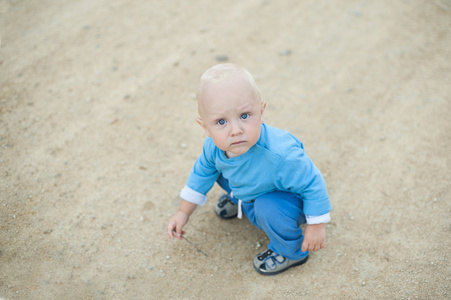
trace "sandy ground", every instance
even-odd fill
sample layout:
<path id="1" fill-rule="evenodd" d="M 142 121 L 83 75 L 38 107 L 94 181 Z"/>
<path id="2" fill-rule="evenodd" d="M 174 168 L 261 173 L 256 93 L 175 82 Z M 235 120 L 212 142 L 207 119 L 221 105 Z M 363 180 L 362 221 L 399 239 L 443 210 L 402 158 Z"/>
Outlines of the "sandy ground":
<path id="1" fill-rule="evenodd" d="M 362 1 L 269 1 L 261 0 L 239 1 L 59 1 L 55 0 L 33 1 L 1 0 L 0 91 L 0 297 L 12 299 L 430 299 L 451 299 L 451 187 L 451 0 Z M 308 264 L 268 279 L 253 270 L 252 258 L 266 246 L 269 240 L 246 220 L 221 221 L 212 212 L 219 190 L 216 186 L 209 194 L 210 201 L 193 214 L 185 236 L 208 254 L 207 258 L 185 241 L 170 241 L 164 233 L 168 218 L 179 206 L 178 194 L 201 147 L 205 134 L 195 121 L 197 115 L 194 94 L 199 75 L 207 68 L 223 60 L 240 64 L 251 71 L 268 103 L 265 122 L 290 131 L 302 140 L 310 157 L 325 175 L 333 206 L 325 250 L 312 254 Z"/>

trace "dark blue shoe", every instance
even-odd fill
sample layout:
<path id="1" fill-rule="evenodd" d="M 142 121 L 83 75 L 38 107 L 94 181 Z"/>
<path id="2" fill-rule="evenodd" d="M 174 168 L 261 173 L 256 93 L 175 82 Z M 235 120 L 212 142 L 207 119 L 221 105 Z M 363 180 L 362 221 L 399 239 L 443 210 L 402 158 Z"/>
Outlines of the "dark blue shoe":
<path id="1" fill-rule="evenodd" d="M 304 264 L 308 259 L 308 253 L 305 257 L 298 260 L 291 260 L 281 255 L 280 255 L 269 249 L 268 249 L 255 256 L 253 264 L 256 271 L 263 275 L 275 275 L 285 271 L 290 268 L 296 266 Z"/>
<path id="2" fill-rule="evenodd" d="M 231 219 L 237 217 L 238 213 L 238 205 L 232 202 L 227 194 L 221 195 L 216 205 L 214 210 L 217 216 L 222 219 Z"/>

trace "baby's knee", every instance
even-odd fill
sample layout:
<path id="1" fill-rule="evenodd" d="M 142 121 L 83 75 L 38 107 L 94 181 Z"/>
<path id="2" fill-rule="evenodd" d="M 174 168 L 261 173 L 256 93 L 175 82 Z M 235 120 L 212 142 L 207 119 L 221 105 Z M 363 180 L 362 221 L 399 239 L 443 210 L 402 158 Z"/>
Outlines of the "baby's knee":
<path id="1" fill-rule="evenodd" d="M 302 210 L 302 201 L 300 198 L 296 197 L 289 193 L 281 192 L 274 192 L 267 194 L 263 195 L 257 198 L 254 205 L 254 210 L 255 218 L 261 221 L 269 222 L 271 223 L 275 222 L 279 222 L 279 220 L 286 220 L 291 223 L 293 222 L 298 224 L 296 226 L 305 223 L 305 217 Z"/>

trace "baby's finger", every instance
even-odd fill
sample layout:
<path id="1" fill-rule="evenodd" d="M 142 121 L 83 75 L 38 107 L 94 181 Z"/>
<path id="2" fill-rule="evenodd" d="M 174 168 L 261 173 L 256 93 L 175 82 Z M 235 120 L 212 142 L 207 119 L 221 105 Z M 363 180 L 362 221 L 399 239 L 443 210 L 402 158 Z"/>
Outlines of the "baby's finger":
<path id="1" fill-rule="evenodd" d="M 308 249 L 308 245 L 305 241 L 302 243 L 301 250 L 302 252 L 306 252 Z"/>
<path id="2" fill-rule="evenodd" d="M 320 249 L 320 245 L 319 244 L 315 244 L 311 247 L 313 248 L 312 251 L 316 251 L 315 252 L 319 250 Z"/>
<path id="3" fill-rule="evenodd" d="M 178 239 L 181 240 L 182 238 L 183 233 L 184 235 L 184 231 L 182 231 L 182 226 L 178 225 L 175 230 L 174 232 L 174 236 Z"/>
<path id="4" fill-rule="evenodd" d="M 172 223 L 172 222 L 168 224 L 167 231 L 168 235 L 171 240 L 173 240 L 174 236 L 174 229 L 176 225 L 174 224 L 176 223 Z"/>

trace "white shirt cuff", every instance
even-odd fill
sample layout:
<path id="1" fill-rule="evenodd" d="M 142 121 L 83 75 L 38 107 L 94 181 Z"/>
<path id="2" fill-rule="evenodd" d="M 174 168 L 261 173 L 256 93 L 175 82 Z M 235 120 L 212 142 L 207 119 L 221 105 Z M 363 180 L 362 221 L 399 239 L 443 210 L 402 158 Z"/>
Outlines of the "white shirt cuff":
<path id="1" fill-rule="evenodd" d="M 185 185 L 185 187 L 181 190 L 180 197 L 185 200 L 194 204 L 202 206 L 207 202 L 207 196 L 200 193 L 192 189 Z"/>
<path id="2" fill-rule="evenodd" d="M 307 224 L 314 224 L 327 223 L 331 220 L 330 213 L 326 213 L 326 214 L 318 216 L 305 215 Z"/>

